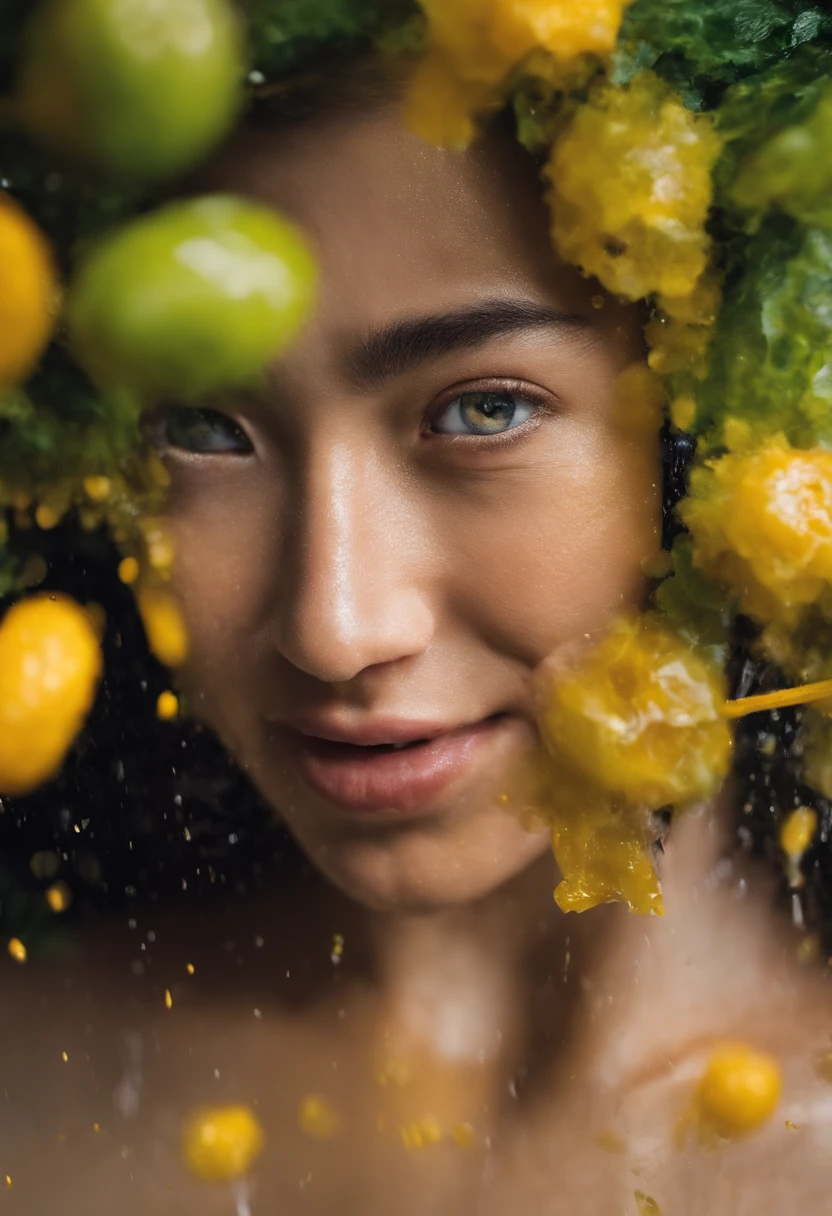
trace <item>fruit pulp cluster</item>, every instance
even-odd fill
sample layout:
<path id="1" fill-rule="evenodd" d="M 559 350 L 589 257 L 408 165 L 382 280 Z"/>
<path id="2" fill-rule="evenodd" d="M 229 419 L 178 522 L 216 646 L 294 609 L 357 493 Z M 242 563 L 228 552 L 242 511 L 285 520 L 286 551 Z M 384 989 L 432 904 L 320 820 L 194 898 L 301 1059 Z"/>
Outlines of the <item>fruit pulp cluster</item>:
<path id="1" fill-rule="evenodd" d="M 12 133 L 3 145 L 0 251 L 10 267 L 0 311 L 16 321 L 0 328 L 1 531 L 51 528 L 71 509 L 85 528 L 106 522 L 121 548 L 154 651 L 174 666 L 187 655 L 187 632 L 168 580 L 173 551 L 156 516 L 164 496 L 164 472 L 141 440 L 141 414 L 161 393 L 185 399 L 253 380 L 298 330 L 311 305 L 315 269 L 299 234 L 278 218 L 231 197 L 151 206 L 154 191 L 195 165 L 232 126 L 248 93 L 307 73 L 316 56 L 334 49 L 410 55 L 405 118 L 422 137 L 455 148 L 468 144 L 491 113 L 512 105 L 519 138 L 541 161 L 555 250 L 625 300 L 646 301 L 648 366 L 625 372 L 622 394 L 630 421 L 655 426 L 663 402 L 673 424 L 697 437 L 697 459 L 669 569 L 645 618 L 615 622 L 608 635 L 571 665 L 542 679 L 540 717 L 555 848 L 565 877 L 558 898 L 569 908 L 620 898 L 643 910 L 658 910 L 661 897 L 649 854 L 657 814 L 713 792 L 727 771 L 731 741 L 718 707 L 725 695 L 723 664 L 738 613 L 754 623 L 757 649 L 799 680 L 830 676 L 830 421 L 832 398 L 832 170 L 824 153 L 832 130 L 832 14 L 807 0 L 761 0 L 751 9 L 721 0 L 409 0 L 354 4 L 326 0 L 282 26 L 270 0 L 252 2 L 247 36 L 229 0 L 148 5 L 137 27 L 141 2 L 40 0 L 34 7 L 14 4 L 0 20 L 0 72 Z M 81 691 L 68 680 L 61 741 L 36 772 L 0 771 L 0 787 L 20 788 L 51 775 L 83 718 L 97 666 Z M 832 793 L 828 719 L 819 711 L 807 715 L 807 766 L 823 792 Z M 0 560 L 0 592 L 20 592 L 37 580 L 10 548 Z M 26 599 L 0 625 L 0 647 L 15 621 L 38 607 Z M 23 689 L 4 688 L 7 717 L 24 703 Z"/>

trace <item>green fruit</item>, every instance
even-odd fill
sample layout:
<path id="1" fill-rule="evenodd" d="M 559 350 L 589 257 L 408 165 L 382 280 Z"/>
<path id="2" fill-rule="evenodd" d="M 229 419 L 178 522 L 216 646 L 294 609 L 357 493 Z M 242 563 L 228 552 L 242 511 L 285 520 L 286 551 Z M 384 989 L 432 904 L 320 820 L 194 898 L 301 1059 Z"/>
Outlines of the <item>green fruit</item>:
<path id="1" fill-rule="evenodd" d="M 229 196 L 220 195 L 176 201 L 128 224 L 94 249 L 79 270 L 69 292 L 66 315 L 73 351 L 94 380 L 106 389 L 133 389 L 149 400 L 166 396 L 190 400 L 224 389 L 252 383 L 296 334 L 311 309 L 315 276 L 314 262 L 300 234 L 269 208 Z"/>
<path id="2" fill-rule="evenodd" d="M 138 180 L 155 180 L 178 174 L 201 158 L 228 129 L 238 111 L 246 65 L 240 24 L 228 0 L 45 0 L 31 21 L 18 87 L 22 119 L 32 135 L 115 174 Z"/>

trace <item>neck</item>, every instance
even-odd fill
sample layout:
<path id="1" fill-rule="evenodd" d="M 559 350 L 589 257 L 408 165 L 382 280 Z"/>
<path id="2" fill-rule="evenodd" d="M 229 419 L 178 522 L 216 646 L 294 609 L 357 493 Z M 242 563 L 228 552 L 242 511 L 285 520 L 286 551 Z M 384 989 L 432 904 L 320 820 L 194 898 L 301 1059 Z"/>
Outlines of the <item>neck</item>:
<path id="1" fill-rule="evenodd" d="M 667 912 L 663 918 L 639 918 L 615 904 L 578 915 L 560 913 L 552 899 L 557 874 L 551 856 L 542 857 L 508 885 L 476 904 L 422 915 L 367 916 L 366 929 L 380 1009 L 380 1034 L 391 1051 L 458 1069 L 476 1065 L 483 1090 L 513 1091 L 516 1076 L 550 1076 L 568 1061 L 621 1079 L 644 1070 L 653 1055 L 717 1031 L 727 1018 L 743 1022 L 758 975 L 769 974 L 788 928 L 772 908 L 772 882 L 766 872 L 735 858 L 728 801 L 680 816 L 669 837 L 660 865 Z"/>

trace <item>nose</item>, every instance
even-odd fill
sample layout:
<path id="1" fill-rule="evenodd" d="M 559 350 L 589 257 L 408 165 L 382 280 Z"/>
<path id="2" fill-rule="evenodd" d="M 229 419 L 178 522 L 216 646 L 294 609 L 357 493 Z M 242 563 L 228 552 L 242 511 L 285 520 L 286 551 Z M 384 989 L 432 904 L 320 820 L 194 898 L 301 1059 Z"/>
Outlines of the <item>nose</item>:
<path id="1" fill-rule="evenodd" d="M 431 642 L 434 624 L 423 581 L 422 545 L 413 507 L 394 469 L 387 469 L 373 451 L 343 441 L 311 454 L 304 469 L 291 519 L 284 534 L 284 549 L 278 606 L 279 648 L 288 662 L 327 684 L 349 681 L 367 668 L 420 654 Z"/>

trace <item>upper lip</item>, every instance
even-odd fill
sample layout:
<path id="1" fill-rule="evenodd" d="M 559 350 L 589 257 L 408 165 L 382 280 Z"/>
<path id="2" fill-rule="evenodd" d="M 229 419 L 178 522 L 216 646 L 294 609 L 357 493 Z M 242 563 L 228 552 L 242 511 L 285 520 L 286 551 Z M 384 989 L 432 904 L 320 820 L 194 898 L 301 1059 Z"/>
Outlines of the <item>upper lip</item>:
<path id="1" fill-rule="evenodd" d="M 432 739 L 460 728 L 463 724 L 448 725 L 425 720 L 387 718 L 371 720 L 349 728 L 334 721 L 322 718 L 306 717 L 283 722 L 282 724 L 304 735 L 329 741 L 362 746 L 374 746 L 388 744 L 403 744 Z"/>

